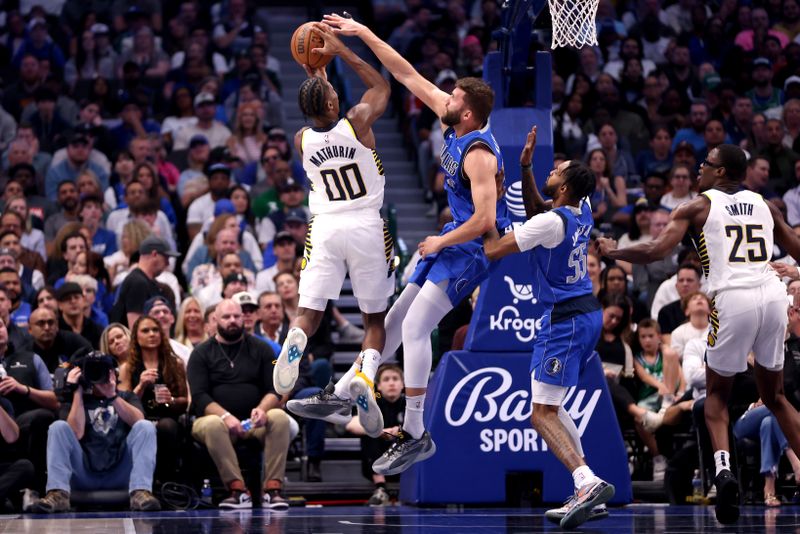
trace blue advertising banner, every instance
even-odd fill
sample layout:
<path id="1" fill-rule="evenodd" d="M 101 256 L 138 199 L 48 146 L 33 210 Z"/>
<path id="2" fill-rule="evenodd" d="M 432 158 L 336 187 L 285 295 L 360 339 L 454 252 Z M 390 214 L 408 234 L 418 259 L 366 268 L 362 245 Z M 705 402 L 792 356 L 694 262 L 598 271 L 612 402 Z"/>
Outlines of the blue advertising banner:
<path id="1" fill-rule="evenodd" d="M 401 499 L 405 502 L 422 504 L 473 503 L 501 503 L 505 501 L 506 474 L 510 472 L 542 472 L 544 481 L 542 494 L 544 502 L 562 502 L 573 490 L 572 476 L 552 453 L 530 423 L 531 406 L 530 402 L 529 353 L 507 353 L 454 351 L 445 354 L 438 366 L 427 395 L 425 422 L 437 446 L 437 453 L 428 460 L 414 465 L 401 476 Z M 595 355 L 587 363 L 578 385 L 569 391 L 564 405 L 580 432 L 588 463 L 598 475 L 616 486 L 616 494 L 611 503 L 628 503 L 633 498 L 627 457 L 599 358 Z"/>

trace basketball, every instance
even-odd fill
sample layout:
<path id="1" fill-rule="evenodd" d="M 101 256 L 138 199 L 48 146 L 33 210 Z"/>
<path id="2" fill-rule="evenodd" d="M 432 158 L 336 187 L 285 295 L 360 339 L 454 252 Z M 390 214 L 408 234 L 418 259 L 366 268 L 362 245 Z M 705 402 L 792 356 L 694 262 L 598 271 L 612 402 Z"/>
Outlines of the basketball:
<path id="1" fill-rule="evenodd" d="M 303 24 L 293 33 L 290 44 L 291 53 L 296 62 L 302 65 L 307 65 L 313 69 L 323 67 L 329 63 L 333 57 L 332 55 L 319 54 L 315 49 L 324 47 L 324 41 L 318 32 L 313 29 L 313 22 L 308 22 Z"/>

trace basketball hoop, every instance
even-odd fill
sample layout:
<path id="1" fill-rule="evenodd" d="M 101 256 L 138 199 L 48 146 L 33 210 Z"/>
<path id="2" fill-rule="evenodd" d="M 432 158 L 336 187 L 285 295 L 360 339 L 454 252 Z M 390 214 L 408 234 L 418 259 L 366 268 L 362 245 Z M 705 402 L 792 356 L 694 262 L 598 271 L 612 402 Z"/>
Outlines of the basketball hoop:
<path id="1" fill-rule="evenodd" d="M 551 48 L 571 46 L 579 48 L 588 45 L 598 45 L 595 21 L 599 0 L 548 0 L 552 23 L 552 41 Z"/>

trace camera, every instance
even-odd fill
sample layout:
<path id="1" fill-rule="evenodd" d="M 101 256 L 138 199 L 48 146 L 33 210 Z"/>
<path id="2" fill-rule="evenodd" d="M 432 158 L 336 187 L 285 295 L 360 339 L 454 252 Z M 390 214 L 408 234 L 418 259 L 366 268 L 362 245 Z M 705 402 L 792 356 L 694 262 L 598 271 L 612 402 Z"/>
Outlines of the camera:
<path id="1" fill-rule="evenodd" d="M 107 383 L 109 379 L 109 372 L 117 368 L 117 363 L 114 357 L 101 352 L 85 349 L 80 349 L 73 354 L 69 361 L 57 369 L 54 374 L 54 388 L 60 400 L 69 402 L 78 384 L 73 384 L 67 382 L 68 373 L 75 367 L 81 368 L 81 376 L 79 380 L 79 385 L 83 387 L 85 392 L 89 392 L 94 385 Z"/>

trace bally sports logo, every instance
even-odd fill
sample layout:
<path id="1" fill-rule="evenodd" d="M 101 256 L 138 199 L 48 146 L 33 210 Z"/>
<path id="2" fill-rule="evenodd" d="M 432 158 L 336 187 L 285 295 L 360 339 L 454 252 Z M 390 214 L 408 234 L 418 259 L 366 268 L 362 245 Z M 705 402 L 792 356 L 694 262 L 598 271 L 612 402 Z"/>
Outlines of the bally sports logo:
<path id="1" fill-rule="evenodd" d="M 536 330 L 542 328 L 542 318 L 536 319 L 531 317 L 523 318 L 516 305 L 523 301 L 528 301 L 535 305 L 537 301 L 532 292 L 532 284 L 517 284 L 511 277 L 506 275 L 503 280 L 508 284 L 510 292 L 513 298 L 512 304 L 504 306 L 498 310 L 497 314 L 489 314 L 489 330 L 506 331 L 513 330 L 518 340 L 524 343 L 532 341 L 536 336 Z"/>
<path id="2" fill-rule="evenodd" d="M 512 452 L 530 451 L 547 451 L 546 445 L 529 423 L 531 412 L 530 392 L 526 389 L 511 390 L 513 380 L 510 372 L 506 369 L 498 367 L 486 367 L 474 371 L 466 375 L 454 386 L 447 399 L 445 406 L 445 418 L 452 427 L 460 427 L 471 422 L 477 423 L 482 426 L 497 421 L 504 423 L 512 421 L 523 424 L 511 429 L 503 428 L 483 428 L 480 432 L 480 449 L 485 452 L 498 452 L 506 448 Z M 563 406 L 567 412 L 575 421 L 579 434 L 583 434 L 592 417 L 601 394 L 601 389 L 588 390 L 572 387 L 568 389 Z M 462 396 L 467 396 L 463 409 L 459 409 L 463 401 L 456 403 Z"/>

